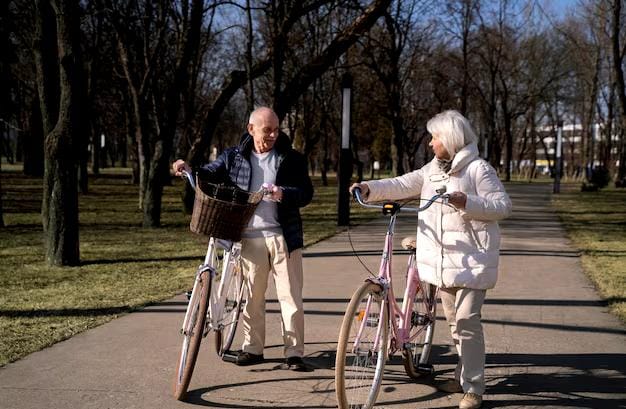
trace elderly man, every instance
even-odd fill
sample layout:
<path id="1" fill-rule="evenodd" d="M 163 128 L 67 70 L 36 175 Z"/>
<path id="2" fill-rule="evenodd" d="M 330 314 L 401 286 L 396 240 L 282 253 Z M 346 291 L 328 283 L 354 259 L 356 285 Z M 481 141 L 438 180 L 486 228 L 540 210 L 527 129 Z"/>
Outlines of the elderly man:
<path id="1" fill-rule="evenodd" d="M 303 281 L 302 258 L 303 236 L 302 223 L 299 209 L 312 201 L 313 189 L 308 173 L 306 158 L 292 148 L 288 136 L 279 131 L 279 118 L 270 108 L 262 107 L 251 113 L 247 129 L 238 145 L 227 149 L 218 156 L 216 160 L 197 169 L 201 178 L 213 183 L 227 183 L 248 191 L 258 191 L 264 183 L 272 187 L 272 194 L 260 203 L 243 234 L 242 243 L 242 256 L 244 272 L 246 277 L 247 300 L 243 313 L 244 342 L 236 360 L 236 365 L 249 365 L 262 362 L 265 342 L 265 294 L 270 272 L 273 276 L 281 311 L 285 363 L 290 369 L 298 371 L 307 370 L 302 358 L 304 354 L 304 316 L 302 295 Z M 183 170 L 192 171 L 182 159 L 172 165 L 177 176 Z"/>

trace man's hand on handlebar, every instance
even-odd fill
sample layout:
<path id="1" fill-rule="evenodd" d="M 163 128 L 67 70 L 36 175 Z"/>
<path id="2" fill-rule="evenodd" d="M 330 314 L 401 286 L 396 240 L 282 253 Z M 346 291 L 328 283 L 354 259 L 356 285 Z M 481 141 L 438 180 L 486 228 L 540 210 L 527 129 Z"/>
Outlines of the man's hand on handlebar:
<path id="1" fill-rule="evenodd" d="M 275 185 L 271 183 L 264 183 L 263 182 L 262 187 L 264 194 L 268 200 L 272 201 L 279 202 L 282 200 L 283 196 L 283 191 L 282 187 Z"/>
<path id="2" fill-rule="evenodd" d="M 369 188 L 367 184 L 363 183 L 355 183 L 350 186 L 349 190 L 352 195 L 354 191 L 357 187 L 361 191 L 361 195 L 363 198 L 367 198 L 369 193 Z"/>
<path id="3" fill-rule="evenodd" d="M 192 169 L 184 160 L 180 159 L 176 161 L 175 161 L 172 166 L 175 176 L 182 176 L 184 170 L 185 171 L 191 175 Z"/>

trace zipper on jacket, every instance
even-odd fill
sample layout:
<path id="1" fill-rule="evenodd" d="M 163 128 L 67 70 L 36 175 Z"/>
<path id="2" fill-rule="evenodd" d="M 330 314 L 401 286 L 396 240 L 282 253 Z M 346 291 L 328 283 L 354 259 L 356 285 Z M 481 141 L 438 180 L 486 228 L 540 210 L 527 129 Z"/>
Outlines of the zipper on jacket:
<path id="1" fill-rule="evenodd" d="M 439 288 L 443 288 L 444 285 L 443 280 L 443 267 L 444 257 L 443 234 L 443 207 L 441 204 L 437 204 L 439 214 L 438 223 L 439 237 L 440 257 L 438 269 L 439 281 Z"/>

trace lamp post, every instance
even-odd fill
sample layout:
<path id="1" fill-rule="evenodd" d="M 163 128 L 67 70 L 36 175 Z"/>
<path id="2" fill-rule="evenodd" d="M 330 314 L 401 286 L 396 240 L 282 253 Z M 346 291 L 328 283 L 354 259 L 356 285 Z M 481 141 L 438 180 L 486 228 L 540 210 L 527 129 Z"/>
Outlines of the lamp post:
<path id="1" fill-rule="evenodd" d="M 341 82 L 342 92 L 342 123 L 341 144 L 339 158 L 338 181 L 338 197 L 337 202 L 338 226 L 348 226 L 350 221 L 349 206 L 350 196 L 348 191 L 352 173 L 352 157 L 350 148 L 351 126 L 352 77 L 348 72 L 342 76 Z"/>
<path id="2" fill-rule="evenodd" d="M 555 153 L 556 157 L 555 162 L 555 177 L 553 189 L 553 193 L 560 193 L 560 183 L 562 167 L 562 139 L 563 125 L 563 121 L 558 121 L 557 126 L 557 134 L 556 149 Z"/>

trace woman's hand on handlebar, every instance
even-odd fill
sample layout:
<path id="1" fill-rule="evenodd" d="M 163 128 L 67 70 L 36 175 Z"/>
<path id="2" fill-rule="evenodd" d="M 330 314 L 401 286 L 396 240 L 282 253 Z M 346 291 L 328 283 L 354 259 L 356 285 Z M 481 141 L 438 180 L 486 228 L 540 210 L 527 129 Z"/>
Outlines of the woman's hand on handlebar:
<path id="1" fill-rule="evenodd" d="M 182 176 L 183 172 L 184 171 L 185 171 L 190 174 L 192 172 L 191 168 L 184 160 L 180 159 L 176 161 L 175 161 L 172 166 L 175 176 Z"/>
<path id="2" fill-rule="evenodd" d="M 357 187 L 361 191 L 361 195 L 364 199 L 368 196 L 369 192 L 369 188 L 367 184 L 363 183 L 355 183 L 350 186 L 349 190 L 352 195 L 354 191 Z"/>
<path id="3" fill-rule="evenodd" d="M 448 202 L 451 206 L 452 205 L 458 209 L 464 209 L 466 205 L 467 199 L 467 198 L 466 194 L 462 192 L 456 191 L 457 192 L 453 192 L 448 195 Z"/>

